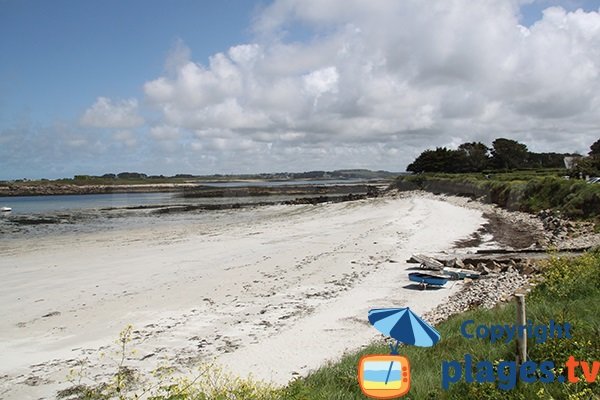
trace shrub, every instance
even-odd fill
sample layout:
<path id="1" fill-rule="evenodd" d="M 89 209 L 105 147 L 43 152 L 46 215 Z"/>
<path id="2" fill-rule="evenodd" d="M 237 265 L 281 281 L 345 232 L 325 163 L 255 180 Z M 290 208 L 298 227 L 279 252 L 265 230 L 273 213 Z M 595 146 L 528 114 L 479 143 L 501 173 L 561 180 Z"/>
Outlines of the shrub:
<path id="1" fill-rule="evenodd" d="M 134 369 L 126 365 L 127 356 L 135 352 L 127 348 L 132 339 L 133 326 L 129 325 L 121 332 L 117 341 L 116 361 L 116 370 L 107 382 L 99 382 L 94 378 L 87 377 L 85 369 L 86 361 L 82 361 L 78 370 L 71 371 L 68 380 L 74 385 L 57 393 L 57 398 L 63 400 L 107 400 L 111 399 L 126 400 L 138 400 L 142 399 L 155 400 L 275 400 L 280 398 L 276 389 L 269 385 L 252 380 L 235 377 L 213 363 L 204 363 L 198 366 L 193 379 L 186 376 L 175 376 L 175 367 L 162 367 L 152 372 L 151 376 L 145 376 Z"/>

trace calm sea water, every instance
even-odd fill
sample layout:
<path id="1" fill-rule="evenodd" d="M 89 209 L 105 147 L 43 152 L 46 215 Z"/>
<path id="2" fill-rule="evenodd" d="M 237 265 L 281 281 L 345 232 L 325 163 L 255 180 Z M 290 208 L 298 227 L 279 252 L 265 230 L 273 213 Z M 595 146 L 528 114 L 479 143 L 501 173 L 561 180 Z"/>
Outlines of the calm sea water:
<path id="1" fill-rule="evenodd" d="M 116 208 L 140 206 L 176 205 L 189 204 L 196 205 L 209 204 L 248 203 L 284 201 L 303 196 L 255 196 L 230 198 L 226 197 L 220 198 L 205 198 L 187 199 L 183 198 L 176 193 L 119 193 L 115 194 L 61 195 L 11 197 L 0 197 L 0 207 L 12 207 L 11 215 L 36 214 L 43 214 L 56 212 L 90 210 L 108 208 Z M 232 187 L 266 187 L 292 185 L 327 185 L 354 184 L 365 182 L 364 180 L 329 180 L 325 181 L 292 181 L 270 182 L 233 182 L 199 183 L 206 186 L 231 188 Z"/>
<path id="2" fill-rule="evenodd" d="M 0 206 L 7 206 L 12 208 L 11 214 L 41 214 L 51 212 L 116 207 L 121 207 L 139 205 L 168 204 L 172 204 L 176 199 L 173 193 L 135 193 L 125 194 L 96 194 L 86 195 L 32 196 L 0 197 Z"/>
<path id="3" fill-rule="evenodd" d="M 205 222 L 217 220 L 234 222 L 246 218 L 254 218 L 262 212 L 258 209 L 241 212 L 233 210 L 223 210 L 207 211 L 203 209 L 181 212 L 160 213 L 158 207 L 185 205 L 243 204 L 260 203 L 276 203 L 301 197 L 314 197 L 314 194 L 304 195 L 287 195 L 203 198 L 182 198 L 179 191 L 171 193 L 129 193 L 82 195 L 61 195 L 10 197 L 0 197 L 0 207 L 11 207 L 13 211 L 0 213 L 0 237 L 3 241 L 27 237 L 31 238 L 45 235 L 72 234 L 149 226 L 167 224 L 201 224 Z M 210 183 L 215 187 L 269 186 L 321 184 L 333 185 L 365 183 L 360 180 L 353 181 L 299 181 L 242 183 L 238 182 Z"/>
<path id="4" fill-rule="evenodd" d="M 280 202 L 301 197 L 311 197 L 315 195 L 306 195 L 282 196 L 278 195 L 268 196 L 199 198 L 181 198 L 178 193 L 125 193 L 119 194 L 73 195 L 45 196 L 0 197 L 0 207 L 5 206 L 13 208 L 10 213 L 2 213 L 10 215 L 49 214 L 61 212 L 93 211 L 98 210 L 143 206 L 204 205 L 244 203 Z"/>

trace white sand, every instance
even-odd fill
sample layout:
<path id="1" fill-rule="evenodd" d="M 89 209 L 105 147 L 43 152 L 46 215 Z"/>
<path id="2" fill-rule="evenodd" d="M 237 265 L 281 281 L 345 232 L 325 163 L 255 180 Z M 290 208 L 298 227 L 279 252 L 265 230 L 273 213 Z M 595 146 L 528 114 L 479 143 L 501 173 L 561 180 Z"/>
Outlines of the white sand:
<path id="1" fill-rule="evenodd" d="M 436 252 L 451 248 L 454 241 L 468 236 L 484 222 L 481 213 L 429 198 L 413 196 L 313 206 L 278 206 L 215 213 L 214 222 L 198 224 L 162 224 L 143 229 L 74 235 L 0 243 L 0 270 L 2 274 L 0 297 L 0 399 L 53 398 L 56 390 L 70 386 L 64 377 L 77 361 L 86 357 L 94 367 L 86 367 L 86 375 L 102 377 L 114 368 L 111 350 L 120 330 L 130 323 L 137 329 L 131 346 L 138 351 L 125 363 L 147 372 L 166 362 L 184 367 L 215 358 L 233 373 L 282 384 L 350 351 L 382 336 L 366 321 L 369 308 L 408 306 L 422 314 L 450 296 L 460 286 L 448 284 L 446 288 L 422 292 L 409 285 L 405 260 L 414 252 Z"/>

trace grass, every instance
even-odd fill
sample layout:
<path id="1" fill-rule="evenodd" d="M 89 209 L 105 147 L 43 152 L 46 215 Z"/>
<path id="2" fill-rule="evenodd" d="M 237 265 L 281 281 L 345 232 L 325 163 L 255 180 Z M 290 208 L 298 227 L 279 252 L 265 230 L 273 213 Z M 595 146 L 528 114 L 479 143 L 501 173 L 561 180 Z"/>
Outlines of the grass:
<path id="1" fill-rule="evenodd" d="M 357 367 L 360 356 L 367 354 L 386 354 L 390 352 L 385 342 L 372 344 L 358 353 L 347 354 L 337 362 L 327 364 L 306 377 L 294 380 L 283 388 L 275 388 L 248 380 L 237 379 L 212 366 L 204 366 L 193 380 L 167 377 L 152 387 L 132 375 L 123 363 L 123 357 L 112 382 L 108 384 L 82 385 L 65 390 L 62 399 L 79 399 L 96 400 L 114 398 L 122 400 L 145 398 L 152 400 L 240 400 L 248 399 L 263 400 L 281 399 L 290 400 L 346 400 L 366 398 L 360 391 L 357 381 Z M 594 383 L 518 383 L 514 390 L 506 391 L 497 388 L 498 382 L 481 384 L 461 381 L 451 385 L 447 391 L 442 388 L 441 366 L 444 361 L 463 361 L 465 354 L 470 354 L 475 361 L 488 360 L 494 363 L 496 374 L 498 363 L 504 360 L 514 360 L 515 342 L 491 344 L 488 340 L 464 338 L 460 332 L 461 323 L 472 318 L 476 325 L 514 324 L 516 312 L 514 304 L 508 302 L 489 310 L 475 309 L 452 317 L 436 327 L 441 334 L 442 340 L 432 348 L 401 347 L 400 354 L 408 357 L 411 363 L 411 389 L 404 399 L 563 399 L 571 400 L 600 398 L 600 374 Z M 574 259 L 552 258 L 544 267 L 540 282 L 527 297 L 527 317 L 535 324 L 547 325 L 551 319 L 559 323 L 568 322 L 572 325 L 573 338 L 548 340 L 544 344 L 536 343 L 533 337 L 528 339 L 528 358 L 537 362 L 553 360 L 556 364 L 555 374 L 565 376 L 566 372 L 560 367 L 570 356 L 590 362 L 600 358 L 600 249 Z M 118 341 L 124 353 L 127 334 Z"/>
<path id="2" fill-rule="evenodd" d="M 477 325 L 514 324 L 516 312 L 514 304 L 504 304 L 490 310 L 477 309 L 454 316 L 437 327 L 443 340 L 432 348 L 403 347 L 400 353 L 408 357 L 411 363 L 411 389 L 406 399 L 543 399 L 560 399 L 597 398 L 600 394 L 600 378 L 594 383 L 565 384 L 556 382 L 551 384 L 538 383 L 518 385 L 516 389 L 509 391 L 498 389 L 496 384 L 458 383 L 451 385 L 448 391 L 442 390 L 441 366 L 444 361 L 464 359 L 464 354 L 471 354 L 475 360 L 489 360 L 495 362 L 514 359 L 515 342 L 491 344 L 487 341 L 475 339 L 466 340 L 460 333 L 460 325 L 471 318 Z M 562 365 L 571 354 L 577 359 L 591 361 L 600 359 L 600 269 L 600 252 L 594 252 L 572 260 L 554 258 L 549 262 L 544 271 L 545 281 L 536 287 L 527 299 L 528 318 L 535 324 L 547 325 L 550 320 L 572 323 L 574 336 L 573 340 L 563 339 L 549 340 L 543 344 L 537 344 L 530 338 L 528 342 L 530 359 L 538 362 L 550 360 Z M 388 353 L 386 344 L 375 344 L 358 353 L 345 356 L 340 362 L 325 366 L 305 378 L 294 381 L 285 388 L 281 398 L 290 399 L 364 399 L 356 382 L 356 368 L 360 355 Z"/>

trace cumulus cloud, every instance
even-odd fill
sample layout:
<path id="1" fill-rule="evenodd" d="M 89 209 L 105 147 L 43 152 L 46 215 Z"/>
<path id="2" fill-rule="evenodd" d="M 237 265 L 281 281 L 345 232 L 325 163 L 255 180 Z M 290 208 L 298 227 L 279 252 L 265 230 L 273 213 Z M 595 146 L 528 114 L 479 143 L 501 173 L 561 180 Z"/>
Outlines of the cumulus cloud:
<path id="1" fill-rule="evenodd" d="M 303 77 L 304 88 L 308 94 L 313 96 L 318 97 L 325 93 L 330 92 L 334 93 L 337 92 L 337 85 L 339 77 L 336 67 L 332 66 L 314 71 L 307 74 Z"/>
<path id="2" fill-rule="evenodd" d="M 212 55 L 208 60 L 198 60 L 182 40 L 176 42 L 166 61 L 164 74 L 143 83 L 144 99 L 113 100 L 101 97 L 80 117 L 81 126 L 111 129 L 106 138 L 145 150 L 153 166 L 201 173 L 321 169 L 352 167 L 401 170 L 424 149 L 475 140 L 491 143 L 495 137 L 508 137 L 525 142 L 533 151 L 585 151 L 598 137 L 600 122 L 600 17 L 599 11 L 568 11 L 558 6 L 546 8 L 537 22 L 521 26 L 521 7 L 536 0 L 440 0 L 425 2 L 418 0 L 382 0 L 371 2 L 360 0 L 274 0 L 260 12 L 252 24 L 253 39 Z M 151 119 L 147 124 L 139 115 L 141 104 Z"/>
<path id="3" fill-rule="evenodd" d="M 150 134 L 154 139 L 163 141 L 164 140 L 177 140 L 180 136 L 179 128 L 171 126 L 165 125 L 161 125 L 159 126 L 155 126 L 150 129 Z"/>
<path id="4" fill-rule="evenodd" d="M 600 13 L 579 11 L 568 12 L 559 7 L 546 8 L 541 19 L 528 28 L 519 24 L 521 1 L 486 1 L 448 0 L 425 3 L 416 0 L 367 2 L 355 0 L 275 0 L 254 21 L 255 42 L 235 46 L 210 58 L 207 66 L 192 60 L 190 51 L 177 47 L 177 68 L 143 85 L 147 100 L 160 111 L 165 124 L 197 133 L 195 147 L 201 151 L 254 152 L 284 169 L 293 154 L 319 165 L 330 163 L 330 167 L 352 165 L 401 169 L 420 151 L 427 147 L 479 140 L 488 142 L 501 135 L 523 140 L 534 150 L 582 151 L 581 144 L 594 142 L 600 123 L 600 116 L 596 111 L 600 102 Z M 309 40 L 297 41 L 290 33 L 296 26 L 308 30 Z"/>
<path id="5" fill-rule="evenodd" d="M 122 100 L 115 102 L 108 98 L 104 97 L 98 97 L 96 101 L 91 107 L 86 110 L 80 119 L 80 123 L 84 126 L 98 128 L 133 128 L 142 125 L 144 121 L 142 117 L 138 115 L 138 101 L 135 99 Z"/>
<path id="6" fill-rule="evenodd" d="M 114 132 L 113 137 L 117 142 L 122 144 L 130 148 L 135 147 L 137 144 L 137 140 L 136 136 L 132 131 L 128 130 L 119 130 L 119 131 Z"/>

